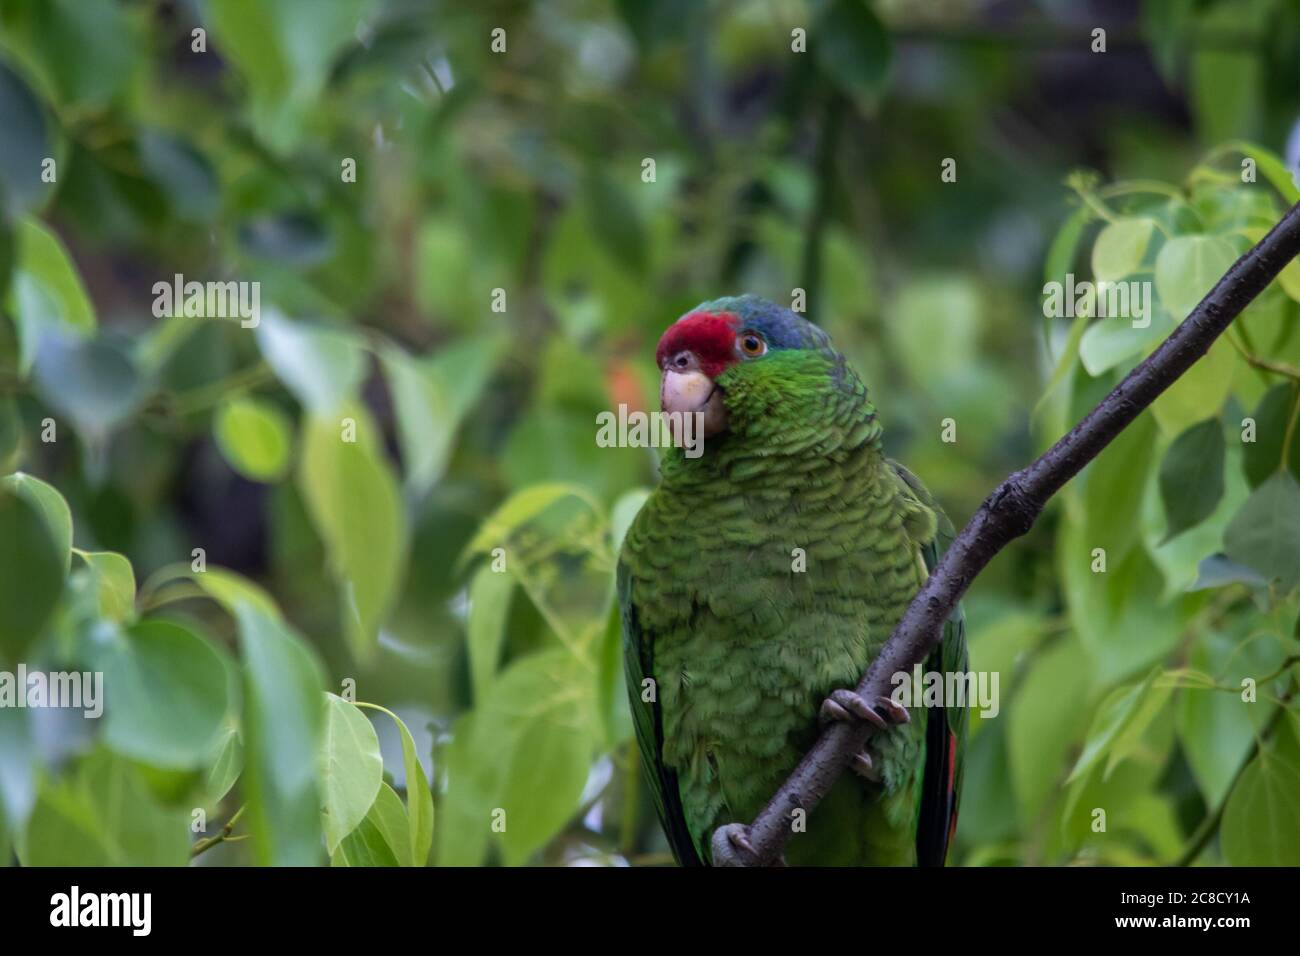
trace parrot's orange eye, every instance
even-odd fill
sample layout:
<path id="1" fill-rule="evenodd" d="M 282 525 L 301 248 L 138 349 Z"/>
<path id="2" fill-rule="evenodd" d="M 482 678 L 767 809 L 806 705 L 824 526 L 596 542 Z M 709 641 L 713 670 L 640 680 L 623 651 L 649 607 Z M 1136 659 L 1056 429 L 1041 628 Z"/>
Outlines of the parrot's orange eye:
<path id="1" fill-rule="evenodd" d="M 766 342 L 758 335 L 753 333 L 746 333 L 738 337 L 738 344 L 741 351 L 746 355 L 752 357 L 762 356 L 767 350 Z"/>

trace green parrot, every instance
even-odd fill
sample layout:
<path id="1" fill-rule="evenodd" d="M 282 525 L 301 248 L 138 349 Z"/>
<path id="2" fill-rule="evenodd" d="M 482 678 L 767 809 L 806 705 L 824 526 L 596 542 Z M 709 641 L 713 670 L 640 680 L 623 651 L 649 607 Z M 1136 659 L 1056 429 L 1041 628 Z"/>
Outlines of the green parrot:
<path id="1" fill-rule="evenodd" d="M 883 728 L 835 785 L 789 842 L 784 861 L 791 865 L 942 865 L 955 827 L 967 713 L 964 707 L 905 708 L 891 698 L 864 700 L 853 689 L 953 535 L 951 525 L 917 478 L 884 455 L 878 418 L 861 381 L 824 331 L 790 311 L 753 295 L 706 302 L 678 319 L 663 335 L 657 349 L 663 411 L 701 414 L 703 448 L 671 448 L 661 462 L 661 481 L 634 519 L 622 546 L 617 577 L 630 705 L 643 762 L 670 847 L 681 865 L 734 865 L 749 848 L 744 829 L 813 743 L 825 720 L 865 719 Z M 956 611 L 925 670 L 963 673 L 968 669 L 963 618 Z"/>

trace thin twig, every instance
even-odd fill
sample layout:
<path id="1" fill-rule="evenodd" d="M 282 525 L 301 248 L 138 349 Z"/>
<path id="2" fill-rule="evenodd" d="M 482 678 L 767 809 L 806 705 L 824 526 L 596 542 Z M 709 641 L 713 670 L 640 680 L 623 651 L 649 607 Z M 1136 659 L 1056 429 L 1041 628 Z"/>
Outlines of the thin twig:
<path id="1" fill-rule="evenodd" d="M 1265 359 L 1248 350 L 1238 339 L 1232 330 L 1225 336 L 1247 364 L 1257 369 L 1281 375 L 1296 381 L 1300 381 L 1300 369 L 1288 364 Z"/>
<path id="2" fill-rule="evenodd" d="M 239 808 L 216 835 L 198 840 L 191 848 L 191 859 L 195 858 L 215 845 L 226 842 L 236 842 L 246 838 L 246 836 L 232 837 L 234 827 L 246 809 L 246 805 Z"/>

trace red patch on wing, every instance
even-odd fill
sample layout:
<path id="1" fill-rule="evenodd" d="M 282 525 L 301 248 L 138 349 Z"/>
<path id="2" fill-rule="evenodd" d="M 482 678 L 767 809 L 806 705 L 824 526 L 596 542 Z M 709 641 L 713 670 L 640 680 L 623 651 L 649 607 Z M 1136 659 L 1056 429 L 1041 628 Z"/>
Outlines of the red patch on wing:
<path id="1" fill-rule="evenodd" d="M 714 378 L 730 365 L 738 361 L 735 351 L 735 336 L 740 327 L 740 320 L 734 313 L 726 312 L 713 313 L 693 312 L 684 316 L 666 330 L 659 342 L 656 353 L 656 362 L 662 368 L 666 360 L 687 349 L 697 355 L 701 371 L 710 378 Z"/>

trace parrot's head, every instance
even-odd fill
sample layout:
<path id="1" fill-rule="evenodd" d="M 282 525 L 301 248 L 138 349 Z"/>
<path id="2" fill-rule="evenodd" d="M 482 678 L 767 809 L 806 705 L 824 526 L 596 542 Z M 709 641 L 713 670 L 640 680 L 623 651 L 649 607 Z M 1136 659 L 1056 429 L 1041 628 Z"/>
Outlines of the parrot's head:
<path id="1" fill-rule="evenodd" d="M 783 426 L 833 413 L 837 403 L 829 400 L 838 395 L 858 395 L 865 402 L 865 392 L 824 331 L 788 309 L 751 294 L 706 302 L 680 317 L 661 337 L 655 354 L 661 373 L 661 406 L 664 412 L 703 413 L 703 435 L 707 438 L 728 431 L 738 433 L 776 433 Z"/>

